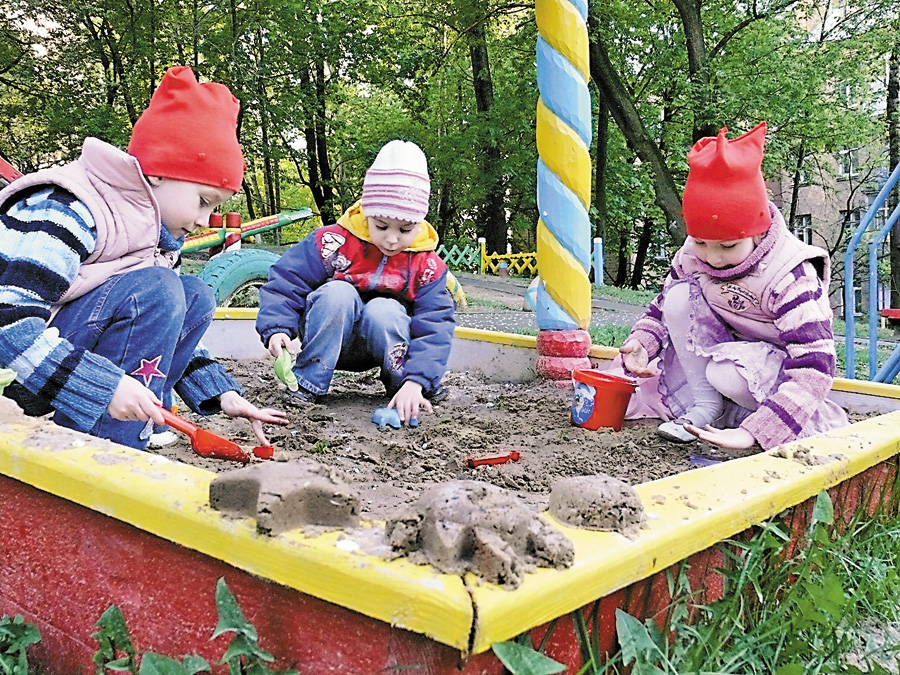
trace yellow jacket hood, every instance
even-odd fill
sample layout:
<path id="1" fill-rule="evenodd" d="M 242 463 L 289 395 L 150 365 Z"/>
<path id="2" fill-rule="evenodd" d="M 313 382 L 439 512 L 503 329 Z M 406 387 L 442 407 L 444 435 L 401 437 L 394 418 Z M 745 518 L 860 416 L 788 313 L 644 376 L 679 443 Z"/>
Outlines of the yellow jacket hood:
<path id="1" fill-rule="evenodd" d="M 357 202 L 347 209 L 338 220 L 338 224 L 360 239 L 372 243 L 367 219 L 362 210 L 361 201 Z M 436 250 L 439 239 L 436 231 L 431 224 L 423 220 L 419 225 L 419 230 L 413 243 L 405 250 L 410 252 L 431 251 Z"/>

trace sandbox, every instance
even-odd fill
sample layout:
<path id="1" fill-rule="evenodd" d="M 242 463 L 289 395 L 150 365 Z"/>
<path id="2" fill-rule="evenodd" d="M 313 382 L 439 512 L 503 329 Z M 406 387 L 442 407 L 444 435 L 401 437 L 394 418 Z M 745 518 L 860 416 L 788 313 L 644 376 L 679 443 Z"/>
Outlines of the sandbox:
<path id="1" fill-rule="evenodd" d="M 666 570 L 687 561 L 692 586 L 710 600 L 721 592 L 717 544 L 789 508 L 802 523 L 819 491 L 829 489 L 839 513 L 845 515 L 889 497 L 895 481 L 900 431 L 900 387 L 838 379 L 832 395 L 842 406 L 885 413 L 825 436 L 636 486 L 647 515 L 646 527 L 633 537 L 569 528 L 543 516 L 575 543 L 575 563 L 566 570 L 538 569 L 515 590 L 505 590 L 469 574 L 459 577 L 400 559 L 389 562 L 366 553 L 339 531 L 309 537 L 296 530 L 274 536 L 258 535 L 253 518 L 226 519 L 208 505 L 211 472 L 58 428 L 41 420 L 2 416 L 0 442 L 0 614 L 21 614 L 40 629 L 44 638 L 29 654 L 47 674 L 92 670 L 94 623 L 111 603 L 121 607 L 138 650 L 153 650 L 175 657 L 196 652 L 213 662 L 223 654 L 225 638 L 209 642 L 216 624 L 214 593 L 216 579 L 224 576 L 249 620 L 258 628 L 261 646 L 276 655 L 275 668 L 297 667 L 303 672 L 374 673 L 410 667 L 421 673 L 503 673 L 503 667 L 490 650 L 490 644 L 530 632 L 537 643 L 551 629 L 545 652 L 577 672 L 582 660 L 570 615 L 580 610 L 598 630 L 602 649 L 615 649 L 614 612 L 619 607 L 640 618 L 650 617 L 668 602 Z M 504 382 L 533 377 L 534 338 L 458 328 L 450 368 L 475 368 Z M 205 342 L 216 355 L 237 358 L 259 356 L 250 321 L 217 321 Z M 615 352 L 595 346 L 590 357 L 602 366 Z"/>

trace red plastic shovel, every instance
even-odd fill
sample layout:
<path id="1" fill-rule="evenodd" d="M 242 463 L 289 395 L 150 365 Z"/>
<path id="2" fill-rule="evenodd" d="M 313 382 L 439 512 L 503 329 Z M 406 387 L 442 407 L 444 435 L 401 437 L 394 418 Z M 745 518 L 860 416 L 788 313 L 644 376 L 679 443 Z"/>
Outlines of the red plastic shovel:
<path id="1" fill-rule="evenodd" d="M 220 459 L 224 459 L 246 463 L 250 462 L 250 456 L 240 448 L 237 444 L 209 431 L 200 428 L 188 421 L 163 408 L 162 413 L 167 424 L 190 437 L 192 448 L 199 456 Z"/>

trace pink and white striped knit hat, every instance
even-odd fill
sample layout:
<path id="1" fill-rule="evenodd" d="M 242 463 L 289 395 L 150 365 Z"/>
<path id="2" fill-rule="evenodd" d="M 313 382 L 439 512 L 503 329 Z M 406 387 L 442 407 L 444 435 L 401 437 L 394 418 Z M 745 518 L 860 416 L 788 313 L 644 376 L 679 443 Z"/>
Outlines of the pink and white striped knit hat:
<path id="1" fill-rule="evenodd" d="M 393 140 L 383 146 L 365 176 L 362 194 L 362 212 L 367 216 L 391 218 L 414 223 L 422 222 L 428 213 L 430 194 L 430 179 L 428 174 L 427 161 L 423 152 L 416 143 L 397 140 Z"/>

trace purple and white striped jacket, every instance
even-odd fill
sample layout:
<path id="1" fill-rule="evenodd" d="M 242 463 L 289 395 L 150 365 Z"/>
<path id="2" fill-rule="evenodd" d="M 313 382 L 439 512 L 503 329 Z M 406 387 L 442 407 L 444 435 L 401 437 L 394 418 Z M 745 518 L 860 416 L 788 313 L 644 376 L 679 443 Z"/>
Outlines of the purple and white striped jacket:
<path id="1" fill-rule="evenodd" d="M 766 449 L 795 439 L 811 416 L 819 409 L 830 391 L 834 376 L 836 360 L 832 323 L 833 314 L 828 301 L 829 261 L 826 251 L 802 243 L 788 231 L 778 210 L 772 204 L 773 225 L 749 258 L 737 267 L 721 270 L 710 267 L 694 256 L 690 238 L 677 253 L 662 292 L 633 327 L 630 337 L 638 340 L 653 358 L 670 346 L 660 307 L 667 288 L 689 276 L 698 282 L 706 302 L 732 333 L 734 341 L 749 342 L 763 341 L 782 349 L 786 354 L 775 392 L 740 424 Z"/>

